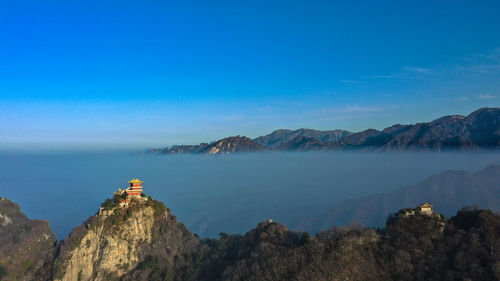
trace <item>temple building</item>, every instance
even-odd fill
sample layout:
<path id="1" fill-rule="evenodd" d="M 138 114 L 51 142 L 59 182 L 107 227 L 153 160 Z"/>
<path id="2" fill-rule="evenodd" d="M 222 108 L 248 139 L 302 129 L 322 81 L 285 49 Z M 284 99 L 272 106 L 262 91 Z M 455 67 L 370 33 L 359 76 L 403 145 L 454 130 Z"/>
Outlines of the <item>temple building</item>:
<path id="1" fill-rule="evenodd" d="M 438 216 L 439 215 L 435 213 L 433 209 L 433 205 L 430 204 L 426 202 L 426 203 L 419 205 L 415 208 L 404 208 L 398 211 L 395 215 L 398 216 L 411 216 L 419 214 L 424 215 L 434 216 Z"/>
<path id="2" fill-rule="evenodd" d="M 120 188 L 115 192 L 112 200 L 108 198 L 99 208 L 97 215 L 102 215 L 107 216 L 113 214 L 114 210 L 117 208 L 129 207 L 131 200 L 138 203 L 142 202 L 146 202 L 148 199 L 143 191 L 142 183 L 144 182 L 136 178 L 135 178 L 131 180 L 130 179 L 128 188 L 122 189 Z"/>
<path id="3" fill-rule="evenodd" d="M 143 193 L 142 183 L 144 182 L 136 178 L 135 178 L 130 181 L 129 182 L 130 185 L 125 191 L 128 195 L 129 198 L 141 198 L 141 194 Z"/>
<path id="4" fill-rule="evenodd" d="M 431 215 L 433 214 L 433 210 L 432 209 L 433 205 L 430 204 L 426 202 L 426 203 L 423 204 L 419 206 L 418 205 L 418 209 L 421 214 Z"/>
<path id="5" fill-rule="evenodd" d="M 147 199 L 144 194 L 142 184 L 144 182 L 136 178 L 135 178 L 130 181 L 129 182 L 130 186 L 125 189 L 118 189 L 118 192 L 115 192 L 115 195 L 119 195 L 123 197 L 122 198 L 120 204 L 121 207 L 124 207 L 128 206 L 131 200 L 141 200 L 146 201 Z"/>

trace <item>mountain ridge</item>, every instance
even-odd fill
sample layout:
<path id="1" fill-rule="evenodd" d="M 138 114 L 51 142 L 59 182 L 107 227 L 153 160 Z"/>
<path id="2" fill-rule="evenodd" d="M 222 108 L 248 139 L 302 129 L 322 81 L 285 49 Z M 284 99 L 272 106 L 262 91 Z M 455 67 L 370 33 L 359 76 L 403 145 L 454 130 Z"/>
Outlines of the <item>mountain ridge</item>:
<path id="1" fill-rule="evenodd" d="M 330 150 L 363 150 L 384 152 L 389 151 L 418 151 L 467 150 L 500 149 L 500 108 L 481 108 L 466 116 L 458 115 L 443 116 L 432 121 L 406 125 L 396 124 L 380 130 L 370 129 L 355 133 L 344 130 L 335 130 L 323 131 L 302 128 L 297 130 L 279 129 L 269 134 L 252 139 L 238 136 L 224 138 L 209 144 L 203 143 L 196 145 L 176 145 L 169 147 L 149 150 L 150 153 L 165 154 L 191 153 L 206 154 L 224 154 L 242 152 L 281 151 L 307 151 Z"/>

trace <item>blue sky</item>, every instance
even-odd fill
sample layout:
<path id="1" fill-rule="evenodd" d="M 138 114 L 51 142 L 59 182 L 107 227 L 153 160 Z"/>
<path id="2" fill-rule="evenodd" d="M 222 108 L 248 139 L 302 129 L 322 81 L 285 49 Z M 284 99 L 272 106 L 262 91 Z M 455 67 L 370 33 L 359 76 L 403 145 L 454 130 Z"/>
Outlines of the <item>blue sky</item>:
<path id="1" fill-rule="evenodd" d="M 352 1 L 345 3 L 330 1 L 1 1 L 0 9 L 0 140 L 10 148 L 113 147 L 153 147 L 184 143 L 197 143 L 237 134 L 255 137 L 279 128 L 345 129 L 359 131 L 368 128 L 381 129 L 392 124 L 428 121 L 446 114 L 467 114 L 480 107 L 499 107 L 500 100 L 500 1 Z"/>

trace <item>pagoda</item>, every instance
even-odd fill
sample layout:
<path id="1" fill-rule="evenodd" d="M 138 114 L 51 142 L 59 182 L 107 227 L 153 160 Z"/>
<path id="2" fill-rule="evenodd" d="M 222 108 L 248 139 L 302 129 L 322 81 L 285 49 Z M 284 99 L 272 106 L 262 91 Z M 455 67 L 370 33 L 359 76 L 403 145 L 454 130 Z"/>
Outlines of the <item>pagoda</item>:
<path id="1" fill-rule="evenodd" d="M 131 200 L 140 200 L 145 201 L 147 200 L 143 192 L 142 181 L 137 178 L 135 178 L 129 181 L 130 185 L 125 189 L 118 189 L 118 192 L 115 193 L 115 195 L 119 195 L 121 196 L 120 207 L 124 207 L 128 206 Z"/>
<path id="2" fill-rule="evenodd" d="M 142 184 L 143 182 L 136 178 L 135 178 L 130 181 L 129 182 L 130 185 L 125 191 L 127 194 L 129 198 L 141 198 L 141 194 L 143 193 L 143 189 Z"/>

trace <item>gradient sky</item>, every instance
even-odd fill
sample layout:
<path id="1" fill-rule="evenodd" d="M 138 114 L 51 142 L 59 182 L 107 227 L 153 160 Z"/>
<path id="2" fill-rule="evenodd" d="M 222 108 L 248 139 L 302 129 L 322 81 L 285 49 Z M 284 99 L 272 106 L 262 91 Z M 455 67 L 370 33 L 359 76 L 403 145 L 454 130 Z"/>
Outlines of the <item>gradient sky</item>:
<path id="1" fill-rule="evenodd" d="M 372 128 L 381 129 L 395 123 L 417 123 L 450 114 L 467 114 L 481 107 L 499 107 L 500 101 L 500 1 L 348 1 L 205 1 L 7 1 L 0 1 L 0 140 L 5 148 L 138 147 L 156 147 L 174 144 L 192 144 L 237 134 L 255 137 L 279 128 L 346 129 L 356 131 Z"/>

